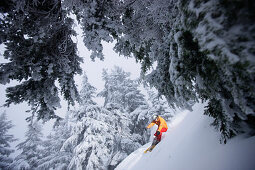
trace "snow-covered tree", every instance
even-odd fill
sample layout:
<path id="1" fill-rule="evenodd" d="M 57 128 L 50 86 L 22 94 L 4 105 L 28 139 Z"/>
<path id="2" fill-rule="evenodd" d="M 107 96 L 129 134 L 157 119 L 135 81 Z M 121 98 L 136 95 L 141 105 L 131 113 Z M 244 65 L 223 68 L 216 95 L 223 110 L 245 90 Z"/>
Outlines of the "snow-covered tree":
<path id="1" fill-rule="evenodd" d="M 18 156 L 16 156 L 13 162 L 9 167 L 10 169 L 25 170 L 32 170 L 37 169 L 38 165 L 39 165 L 38 162 L 42 155 L 42 126 L 38 123 L 40 122 L 33 122 L 28 125 L 28 130 L 25 135 L 25 141 L 17 145 L 17 149 L 22 151 L 21 152 Z"/>
<path id="2" fill-rule="evenodd" d="M 150 109 L 149 111 L 151 116 L 154 115 L 158 115 L 162 116 L 165 120 L 169 121 L 174 115 L 175 111 L 171 108 L 169 106 L 167 100 L 163 97 L 165 96 L 159 96 L 159 94 L 154 90 L 156 89 L 147 89 L 148 97 L 148 99 L 150 103 Z"/>
<path id="3" fill-rule="evenodd" d="M 109 102 L 106 103 L 105 107 L 98 106 L 93 100 L 95 92 L 95 88 L 91 86 L 85 73 L 84 72 L 82 89 L 80 93 L 81 103 L 80 101 L 81 106 L 78 110 L 72 112 L 72 119 L 69 124 L 72 128 L 71 136 L 66 140 L 63 146 L 63 149 L 67 148 L 71 145 L 74 149 L 71 161 L 68 167 L 70 169 L 113 169 L 129 154 L 136 149 L 141 146 L 139 142 L 141 137 L 138 135 L 131 134 L 130 126 L 131 124 L 128 112 L 124 112 L 120 102 L 111 102 L 114 96 L 110 94 L 115 91 L 109 91 Z"/>
<path id="4" fill-rule="evenodd" d="M 105 101 L 104 106 L 105 104 L 105 106 L 114 104 L 115 105 L 119 107 L 119 109 L 123 109 L 127 111 L 127 112 L 131 112 L 135 110 L 140 105 L 146 104 L 144 96 L 140 91 L 138 88 L 139 86 L 138 82 L 129 78 L 130 77 L 130 73 L 125 72 L 124 70 L 119 67 L 115 66 L 113 70 L 109 73 L 108 74 L 106 70 L 103 71 L 103 79 L 105 82 L 105 86 L 103 90 L 103 91 L 98 94 L 99 96 L 104 97 Z"/>
<path id="5" fill-rule="evenodd" d="M 113 70 L 109 74 L 105 69 L 103 72 L 103 79 L 105 82 L 105 87 L 102 92 L 98 95 L 104 97 L 105 101 L 105 106 L 109 111 L 109 107 L 113 109 L 119 109 L 123 116 L 128 113 L 126 117 L 128 123 L 129 121 L 129 132 L 131 136 L 133 135 L 137 139 L 139 144 L 145 144 L 148 140 L 149 135 L 145 128 L 148 123 L 150 115 L 149 114 L 149 107 L 147 104 L 144 96 L 139 89 L 139 85 L 137 81 L 130 79 L 130 73 L 125 72 L 124 70 L 119 67 L 115 66 Z M 119 118 L 120 120 L 123 118 Z"/>
<path id="6" fill-rule="evenodd" d="M 135 135 L 133 136 L 138 136 L 139 141 L 138 142 L 142 145 L 146 144 L 148 142 L 150 135 L 150 133 L 146 128 L 150 122 L 151 121 L 152 113 L 150 112 L 150 108 L 148 104 L 143 104 L 145 105 L 141 105 L 133 111 L 134 112 L 129 113 L 129 115 L 131 122 L 129 127 L 131 131 L 131 134 Z"/>
<path id="7" fill-rule="evenodd" d="M 96 169 L 107 169 L 110 161 L 110 157 L 114 143 L 114 137 L 113 135 L 116 130 L 113 125 L 117 121 L 113 119 L 112 113 L 102 107 L 98 106 L 93 100 L 93 97 L 95 93 L 95 88 L 89 84 L 86 74 L 84 72 L 83 79 L 82 89 L 80 93 L 81 103 L 80 101 L 81 106 L 77 111 L 73 111 L 70 119 L 71 133 L 70 135 L 64 143 L 62 149 L 64 150 L 73 147 L 73 153 L 70 162 L 67 169 L 85 169 L 89 170 Z"/>
<path id="8" fill-rule="evenodd" d="M 255 26 L 254 12 L 251 10 L 255 5 L 254 1 L 247 0 L 243 1 L 237 1 L 225 2 L 217 0 L 219 1 L 199 2 L 191 1 L 189 5 L 189 10 L 187 14 L 191 16 L 191 20 L 194 21 L 199 18 L 198 22 L 193 22 L 195 28 L 191 29 L 194 36 L 198 40 L 198 44 L 201 46 L 201 50 L 206 51 L 209 60 L 208 65 L 202 67 L 208 75 L 204 76 L 200 72 L 200 90 L 203 91 L 202 95 L 208 97 L 210 101 L 206 113 L 216 119 L 213 124 L 222 132 L 224 142 L 228 138 L 243 132 L 253 135 L 255 134 L 254 129 L 255 105 L 254 107 L 255 91 L 254 76 L 255 55 L 254 50 L 255 40 L 254 36 L 255 34 L 253 30 Z M 199 27 L 203 29 L 203 31 L 199 31 Z"/>
<path id="9" fill-rule="evenodd" d="M 62 148 L 64 143 L 71 135 L 71 130 L 68 124 L 69 119 L 67 114 L 65 119 L 61 120 L 57 125 L 53 127 L 53 132 L 48 136 L 47 137 L 46 141 L 43 142 L 42 158 L 38 161 L 38 165 L 37 169 L 48 170 L 48 169 L 61 170 L 66 170 L 71 160 L 73 151 L 73 148 L 70 144 L 70 146 L 65 148 L 65 149 Z"/>
<path id="10" fill-rule="evenodd" d="M 91 59 L 94 60 L 97 58 L 103 60 L 104 56 L 102 52 L 103 52 L 103 48 L 102 41 L 109 42 L 113 42 L 114 38 L 120 35 L 117 29 L 122 27 L 121 18 L 122 12 L 121 14 L 122 9 L 118 6 L 124 3 L 121 1 L 109 0 L 111 1 L 91 0 L 85 1 L 81 0 L 77 0 L 73 1 L 65 0 L 64 4 L 69 10 L 73 10 L 77 17 L 77 19 L 81 24 L 84 35 L 86 35 L 83 40 L 85 45 L 88 49 L 92 51 L 91 55 Z"/>
<path id="11" fill-rule="evenodd" d="M 0 115 L 0 169 L 7 169 L 7 167 L 11 164 L 13 160 L 9 155 L 15 151 L 10 148 L 10 143 L 14 141 L 15 141 L 14 136 L 9 134 L 8 135 L 8 130 L 13 127 L 12 122 L 7 120 L 6 114 L 5 112 Z"/>
<path id="12" fill-rule="evenodd" d="M 72 28 L 73 20 L 67 16 L 67 12 L 62 6 L 62 1 L 50 0 L 45 1 L 33 0 L 21 0 L 19 1 L 13 1 L 2 3 L 1 12 L 0 36 L 1 38 L 0 43 L 4 43 L 6 47 L 4 54 L 4 58 L 10 61 L 0 64 L 0 83 L 3 84 L 9 83 L 12 79 L 21 82 L 17 85 L 12 87 L 8 87 L 6 91 L 8 98 L 5 105 L 8 106 L 13 103 L 16 104 L 26 101 L 33 108 L 37 108 L 38 118 L 46 120 L 57 117 L 54 112 L 60 105 L 59 92 L 67 100 L 69 104 L 73 104 L 78 97 L 78 92 L 73 78 L 75 74 L 82 72 L 79 63 L 83 60 L 77 54 L 77 49 L 76 44 L 72 41 L 71 37 L 77 35 Z M 58 80 L 59 88 L 56 85 Z"/>
<path id="13" fill-rule="evenodd" d="M 88 76 L 87 78 L 86 72 L 83 73 L 82 82 L 82 87 L 80 93 L 80 95 L 81 105 L 94 104 L 96 103 L 93 100 L 94 96 L 95 98 L 96 88 L 91 85 L 88 81 Z"/>
<path id="14" fill-rule="evenodd" d="M 116 130 L 113 136 L 114 136 L 114 144 L 112 149 L 111 160 L 108 167 L 109 169 L 113 169 L 125 158 L 131 153 L 135 150 L 139 148 L 141 146 L 143 138 L 140 134 L 136 134 L 132 133 L 132 127 L 134 126 L 134 122 L 130 119 L 130 115 L 128 112 L 124 112 L 120 109 L 115 107 L 110 107 L 110 105 L 108 105 L 107 109 L 113 114 L 112 117 L 115 123 L 113 124 L 112 124 L 114 129 Z"/>
<path id="15" fill-rule="evenodd" d="M 139 120 L 138 115 L 142 116 L 141 115 L 141 109 L 146 103 L 144 96 L 138 88 L 139 84 L 135 81 L 130 79 L 130 73 L 125 72 L 124 70 L 119 67 L 115 66 L 113 70 L 109 74 L 105 69 L 103 72 L 103 79 L 105 82 L 105 87 L 102 92 L 98 95 L 104 97 L 105 101 L 105 107 L 113 114 L 113 118 L 119 123 L 113 125 L 117 130 L 114 140 L 115 144 L 113 148 L 112 161 L 111 159 L 110 167 L 113 168 L 122 160 L 129 154 L 143 144 L 148 141 L 148 136 L 146 132 L 146 125 L 143 125 L 148 123 L 148 119 L 144 118 L 146 114 L 139 118 L 145 120 L 144 122 Z"/>
<path id="16" fill-rule="evenodd" d="M 107 169 L 108 164 L 110 160 L 110 157 L 113 145 L 113 135 L 115 130 L 112 125 L 114 121 L 110 112 L 103 108 L 95 104 L 88 104 L 83 106 L 77 111 L 73 112 L 73 121 L 69 121 L 72 128 L 71 134 L 69 138 L 64 142 L 63 149 L 67 149 L 71 146 L 74 148 L 70 163 L 68 166 L 68 169 L 86 169 L 90 170 L 95 169 Z"/>

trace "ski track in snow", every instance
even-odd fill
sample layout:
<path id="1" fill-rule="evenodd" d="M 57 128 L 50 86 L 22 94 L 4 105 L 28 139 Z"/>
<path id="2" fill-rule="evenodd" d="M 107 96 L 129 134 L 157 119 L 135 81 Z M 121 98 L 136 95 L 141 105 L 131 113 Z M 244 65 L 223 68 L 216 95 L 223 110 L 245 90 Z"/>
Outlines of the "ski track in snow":
<path id="1" fill-rule="evenodd" d="M 167 132 L 163 133 L 162 140 L 154 149 L 152 152 L 142 153 L 151 145 L 151 141 L 132 153 L 124 160 L 119 165 L 115 170 L 155 170 L 159 169 L 172 170 L 255 170 L 255 137 L 246 138 L 241 135 L 229 140 L 226 145 L 219 143 L 220 134 L 213 127 L 209 126 L 213 119 L 203 114 L 205 104 L 197 103 L 199 104 L 194 105 L 192 112 L 188 111 L 184 111 L 175 116 L 172 122 L 168 122 L 169 128 Z"/>

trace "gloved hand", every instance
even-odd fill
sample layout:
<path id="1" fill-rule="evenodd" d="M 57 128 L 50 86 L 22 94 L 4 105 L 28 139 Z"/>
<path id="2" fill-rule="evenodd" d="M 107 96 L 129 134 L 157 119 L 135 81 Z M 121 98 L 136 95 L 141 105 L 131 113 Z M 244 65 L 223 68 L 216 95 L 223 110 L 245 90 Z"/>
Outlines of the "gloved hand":
<path id="1" fill-rule="evenodd" d="M 160 135 L 160 132 L 158 130 L 156 133 L 156 136 Z"/>

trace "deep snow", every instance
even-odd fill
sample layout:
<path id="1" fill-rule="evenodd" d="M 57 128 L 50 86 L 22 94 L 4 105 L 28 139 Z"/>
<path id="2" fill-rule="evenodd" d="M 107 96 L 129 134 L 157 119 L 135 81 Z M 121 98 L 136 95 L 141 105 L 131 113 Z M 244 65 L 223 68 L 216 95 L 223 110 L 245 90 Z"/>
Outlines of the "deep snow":
<path id="1" fill-rule="evenodd" d="M 220 134 L 209 124 L 213 121 L 210 117 L 203 115 L 204 108 L 204 104 L 197 103 L 199 104 L 194 105 L 192 112 L 188 111 L 184 111 L 176 115 L 172 122 L 169 123 L 169 128 L 163 137 L 162 141 L 157 145 L 153 151 L 145 154 L 143 153 L 152 143 L 148 143 L 132 153 L 117 166 L 116 170 L 156 170 L 160 169 L 169 170 L 255 170 L 255 137 L 246 138 L 244 135 L 238 136 L 228 141 L 227 144 L 220 144 L 219 140 Z"/>

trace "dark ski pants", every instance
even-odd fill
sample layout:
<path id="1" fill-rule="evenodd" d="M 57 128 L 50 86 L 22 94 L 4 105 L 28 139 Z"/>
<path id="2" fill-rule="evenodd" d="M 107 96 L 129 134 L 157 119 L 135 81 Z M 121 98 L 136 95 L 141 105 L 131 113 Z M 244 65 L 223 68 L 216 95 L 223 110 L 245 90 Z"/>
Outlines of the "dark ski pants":
<path id="1" fill-rule="evenodd" d="M 166 128 L 162 128 L 159 135 L 158 136 L 155 132 L 154 136 L 156 136 L 156 139 L 159 143 L 161 141 L 162 133 L 162 132 L 166 132 L 168 130 Z"/>

